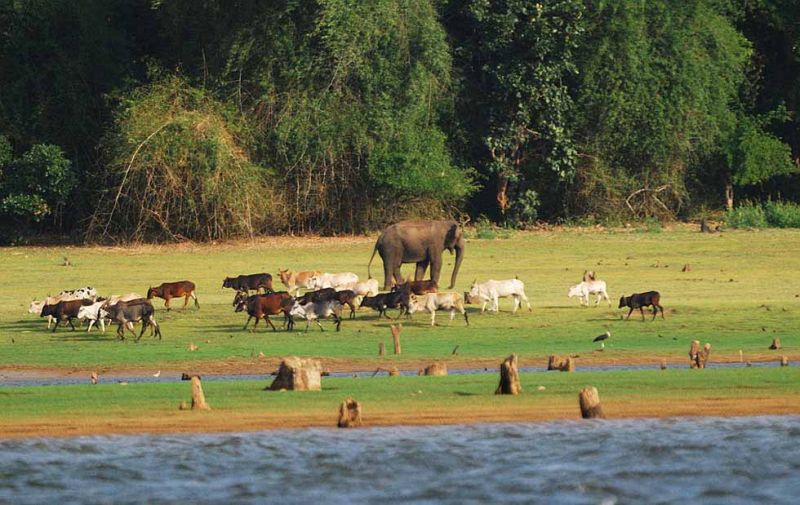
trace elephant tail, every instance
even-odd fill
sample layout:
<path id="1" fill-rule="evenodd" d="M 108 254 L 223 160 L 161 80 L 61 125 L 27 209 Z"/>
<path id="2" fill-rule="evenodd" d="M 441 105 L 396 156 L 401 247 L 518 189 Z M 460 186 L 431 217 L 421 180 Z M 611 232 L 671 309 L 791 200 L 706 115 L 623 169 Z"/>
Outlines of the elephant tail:
<path id="1" fill-rule="evenodd" d="M 380 238 L 376 243 L 374 249 L 368 264 L 368 279 L 372 279 L 370 270 L 371 264 L 374 258 L 374 256 L 378 249 L 377 248 L 380 241 Z"/>

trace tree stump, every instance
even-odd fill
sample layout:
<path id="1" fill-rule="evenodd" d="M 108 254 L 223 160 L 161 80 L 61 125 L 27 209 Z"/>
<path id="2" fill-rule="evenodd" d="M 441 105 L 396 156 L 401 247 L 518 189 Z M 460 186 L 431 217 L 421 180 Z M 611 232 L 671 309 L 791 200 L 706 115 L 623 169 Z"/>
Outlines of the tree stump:
<path id="1" fill-rule="evenodd" d="M 784 355 L 784 356 L 781 357 L 780 366 L 783 367 L 787 367 L 789 366 L 789 362 L 788 357 Z"/>
<path id="2" fill-rule="evenodd" d="M 582 418 L 586 419 L 599 418 L 605 418 L 600 401 L 598 390 L 594 387 L 586 387 L 579 392 L 579 402 Z"/>
<path id="3" fill-rule="evenodd" d="M 402 324 L 392 324 L 390 327 L 393 339 L 394 347 L 394 355 L 401 355 L 400 333 L 402 330 Z"/>
<path id="4" fill-rule="evenodd" d="M 684 272 L 690 272 L 691 270 L 691 266 L 689 264 L 685 264 L 682 269 L 681 271 Z"/>
<path id="5" fill-rule="evenodd" d="M 662 359 L 660 363 L 660 369 L 662 370 L 666 370 L 667 368 L 667 363 L 666 359 Z"/>
<path id="6" fill-rule="evenodd" d="M 179 405 L 179 410 L 189 410 L 190 407 L 189 406 L 188 402 L 184 401 L 181 401 Z"/>
<path id="7" fill-rule="evenodd" d="M 504 360 L 500 366 L 500 382 L 494 394 L 506 394 L 515 395 L 519 394 L 522 390 L 519 378 L 518 365 L 518 358 L 515 352 Z"/>
<path id="8" fill-rule="evenodd" d="M 380 356 L 384 356 L 385 354 L 385 346 L 383 342 L 380 342 L 378 348 L 378 355 Z"/>
<path id="9" fill-rule="evenodd" d="M 92 384 L 97 384 L 98 382 L 98 375 L 96 372 L 92 372 L 90 378 Z"/>
<path id="10" fill-rule="evenodd" d="M 206 402 L 203 391 L 200 379 L 198 376 L 194 376 L 191 378 L 192 398 L 192 402 L 191 406 L 192 410 L 211 410 L 210 406 Z"/>
<path id="11" fill-rule="evenodd" d="M 398 376 L 400 375 L 400 371 L 395 367 L 391 367 L 388 371 L 389 376 L 391 377 Z"/>
<path id="12" fill-rule="evenodd" d="M 574 358 L 570 357 L 563 357 L 555 355 L 551 355 L 548 359 L 548 365 L 547 370 L 557 370 L 562 371 L 571 372 L 575 370 L 575 362 Z"/>
<path id="13" fill-rule="evenodd" d="M 702 349 L 700 348 L 700 344 L 698 340 L 694 340 L 691 345 L 689 353 L 690 361 L 690 368 L 695 369 L 700 369 L 704 368 L 709 357 L 711 347 L 711 343 L 706 343 Z"/>
<path id="14" fill-rule="evenodd" d="M 281 389 L 300 391 L 321 390 L 321 372 L 322 368 L 320 360 L 311 358 L 301 358 L 293 356 L 283 359 L 278 370 L 278 374 L 271 384 L 265 389 L 272 390 L 283 390 Z"/>
<path id="15" fill-rule="evenodd" d="M 781 349 L 781 345 L 780 338 L 775 338 L 774 337 L 772 343 L 768 349 L 775 350 Z"/>
<path id="16" fill-rule="evenodd" d="M 425 368 L 423 375 L 430 376 L 444 376 L 448 375 L 448 369 L 446 363 L 438 362 L 434 362 L 434 363 Z"/>
<path id="17" fill-rule="evenodd" d="M 339 417 L 337 425 L 340 428 L 350 428 L 362 426 L 361 409 L 360 403 L 349 397 L 344 400 L 340 406 Z"/>

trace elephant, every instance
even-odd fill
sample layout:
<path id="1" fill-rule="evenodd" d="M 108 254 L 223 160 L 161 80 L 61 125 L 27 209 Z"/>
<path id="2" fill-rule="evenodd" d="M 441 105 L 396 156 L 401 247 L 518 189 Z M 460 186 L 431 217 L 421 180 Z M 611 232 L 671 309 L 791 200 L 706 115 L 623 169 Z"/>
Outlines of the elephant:
<path id="1" fill-rule="evenodd" d="M 385 228 L 376 243 L 368 265 L 368 273 L 371 279 L 370 268 L 375 252 L 379 252 L 384 264 L 384 290 L 390 289 L 394 283 L 402 284 L 401 267 L 402 263 L 416 263 L 415 280 L 422 280 L 429 265 L 431 278 L 438 283 L 442 264 L 442 253 L 446 248 L 451 254 L 455 251 L 456 256 L 449 289 L 453 289 L 465 250 L 465 242 L 462 229 L 455 220 L 409 220 L 396 223 Z"/>

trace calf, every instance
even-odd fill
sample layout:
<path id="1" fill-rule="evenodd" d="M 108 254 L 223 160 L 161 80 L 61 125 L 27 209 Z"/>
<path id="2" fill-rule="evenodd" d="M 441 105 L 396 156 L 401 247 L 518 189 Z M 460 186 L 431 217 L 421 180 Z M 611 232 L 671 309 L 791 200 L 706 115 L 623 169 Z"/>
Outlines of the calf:
<path id="1" fill-rule="evenodd" d="M 155 310 L 151 302 L 146 299 L 138 299 L 127 301 L 120 301 L 116 304 L 100 310 L 100 317 L 107 316 L 114 322 L 118 323 L 117 335 L 120 340 L 125 340 L 125 335 L 124 330 L 127 329 L 134 335 L 134 323 L 141 321 L 142 327 L 139 335 L 135 338 L 135 342 L 139 341 L 144 333 L 146 328 L 151 327 L 151 336 L 157 336 L 161 341 L 162 337 L 160 329 L 155 319 Z"/>
<path id="2" fill-rule="evenodd" d="M 254 332 L 260 320 L 264 318 L 268 324 L 272 327 L 273 331 L 278 331 L 268 316 L 283 313 L 288 323 L 288 330 L 292 330 L 294 325 L 291 310 L 294 305 L 295 299 L 286 291 L 266 294 L 258 294 L 249 296 L 239 301 L 234 311 L 241 312 L 246 310 L 249 316 L 242 330 L 246 329 L 252 317 L 256 319 L 254 326 L 250 331 Z"/>
<path id="3" fill-rule="evenodd" d="M 521 301 L 525 302 L 531 312 L 531 306 L 524 291 L 524 283 L 517 278 L 499 281 L 491 280 L 479 284 L 473 280 L 470 291 L 465 294 L 465 300 L 469 303 L 476 303 L 483 301 L 481 313 L 485 311 L 487 303 L 491 303 L 489 311 L 498 312 L 499 308 L 499 298 L 509 297 L 513 297 L 513 314 L 521 305 Z"/>
<path id="4" fill-rule="evenodd" d="M 310 279 L 315 276 L 320 274 L 322 272 L 316 271 L 293 272 L 287 269 L 288 270 L 279 270 L 279 276 L 282 282 L 287 288 L 290 293 L 299 294 L 300 288 L 313 288 L 310 284 Z"/>
<path id="5" fill-rule="evenodd" d="M 56 322 L 52 330 L 54 333 L 62 320 L 66 320 L 74 332 L 75 328 L 76 329 L 72 322 L 73 319 L 77 318 L 80 308 L 85 305 L 90 305 L 94 302 L 90 300 L 63 300 L 53 305 L 44 305 L 40 314 L 41 317 L 52 316 Z"/>
<path id="6" fill-rule="evenodd" d="M 104 334 L 105 330 L 105 319 L 107 318 L 101 316 L 101 309 L 107 305 L 108 300 L 101 300 L 89 305 L 80 307 L 77 316 L 78 320 L 88 320 L 89 324 L 87 330 L 88 333 L 93 326 L 97 323 Z"/>
<path id="7" fill-rule="evenodd" d="M 576 285 L 569 288 L 568 293 L 569 299 L 577 295 L 580 299 L 581 306 L 588 306 L 590 294 L 596 294 L 597 296 L 595 306 L 599 305 L 601 298 L 604 298 L 608 303 L 609 307 L 612 305 L 606 290 L 606 282 L 599 280 L 595 280 L 593 281 L 584 281 Z"/>
<path id="8" fill-rule="evenodd" d="M 350 313 L 349 318 L 354 320 L 356 311 L 356 302 L 358 297 L 353 290 L 342 290 L 338 291 L 332 287 L 308 292 L 297 299 L 298 304 L 303 305 L 313 302 L 319 302 L 336 301 L 342 305 L 347 305 L 350 309 Z"/>
<path id="9" fill-rule="evenodd" d="M 236 277 L 226 277 L 223 282 L 222 288 L 231 288 L 239 291 L 243 291 L 248 294 L 250 290 L 255 290 L 257 293 L 261 288 L 265 293 L 273 291 L 271 274 L 267 273 L 255 273 L 257 274 L 240 275 Z"/>
<path id="10" fill-rule="evenodd" d="M 147 299 L 150 300 L 156 296 L 165 300 L 165 307 L 170 311 L 170 299 L 174 298 L 185 297 L 184 309 L 187 305 L 190 297 L 194 299 L 195 305 L 199 309 L 199 303 L 195 291 L 195 284 L 187 280 L 175 282 L 163 283 L 157 287 L 149 287 L 147 291 Z"/>
<path id="11" fill-rule="evenodd" d="M 340 331 L 342 304 L 335 300 L 324 301 L 310 302 L 304 305 L 297 302 L 296 301 L 291 311 L 291 315 L 297 317 L 303 317 L 306 321 L 305 333 L 308 331 L 309 322 L 314 320 L 322 332 L 324 329 L 319 321 L 320 318 L 332 317 L 336 324 L 336 331 Z"/>
<path id="12" fill-rule="evenodd" d="M 48 297 L 40 301 L 32 300 L 28 312 L 32 314 L 37 314 L 41 315 L 43 307 L 47 305 L 55 305 L 61 301 L 74 300 L 82 299 L 69 295 L 61 295 L 63 296 Z M 55 322 L 55 318 L 51 315 L 47 315 L 47 328 L 50 330 L 51 324 Z"/>
<path id="13" fill-rule="evenodd" d="M 653 306 L 653 316 L 652 320 L 654 320 L 659 310 L 661 311 L 662 319 L 665 319 L 664 314 L 664 310 L 660 303 L 660 293 L 656 291 L 651 291 L 639 294 L 635 293 L 628 297 L 621 296 L 618 308 L 628 307 L 630 309 L 626 319 L 627 321 L 633 311 L 638 308 L 642 316 L 642 320 L 645 321 L 643 307 L 649 306 Z"/>
<path id="14" fill-rule="evenodd" d="M 463 314 L 467 326 L 469 326 L 468 316 L 464 306 L 463 298 L 460 294 L 453 292 L 446 292 L 444 293 L 431 293 L 419 296 L 417 295 L 411 295 L 410 299 L 411 303 L 409 308 L 412 313 L 417 311 L 426 310 L 431 314 L 431 326 L 435 326 L 435 315 L 437 310 L 450 310 L 450 322 L 454 319 L 456 309 Z"/>
<path id="15" fill-rule="evenodd" d="M 334 273 L 336 274 L 327 273 L 319 274 L 312 276 L 308 283 L 309 287 L 313 289 L 330 288 L 330 287 L 335 288 L 342 285 L 347 285 L 356 283 L 360 280 L 356 274 L 349 272 L 342 273 Z"/>
<path id="16" fill-rule="evenodd" d="M 400 310 L 396 320 L 405 313 L 410 314 L 409 308 L 410 302 L 409 294 L 407 292 L 397 291 L 398 292 L 381 293 L 374 296 L 365 296 L 360 303 L 360 307 L 370 307 L 379 312 L 379 316 L 384 316 L 388 319 L 390 319 L 386 312 L 387 308 L 399 308 Z"/>
<path id="17" fill-rule="evenodd" d="M 392 287 L 391 291 L 401 291 L 408 292 L 408 294 L 423 295 L 438 292 L 438 283 L 433 280 L 421 280 L 419 281 L 408 281 L 402 284 L 397 284 Z"/>

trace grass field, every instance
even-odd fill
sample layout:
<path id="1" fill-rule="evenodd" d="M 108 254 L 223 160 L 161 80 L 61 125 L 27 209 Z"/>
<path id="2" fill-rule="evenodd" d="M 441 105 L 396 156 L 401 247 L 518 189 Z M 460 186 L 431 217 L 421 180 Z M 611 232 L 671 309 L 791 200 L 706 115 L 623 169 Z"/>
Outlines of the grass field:
<path id="1" fill-rule="evenodd" d="M 255 334 L 241 330 L 247 316 L 232 312 L 232 291 L 220 288 L 225 276 L 264 271 L 276 274 L 279 268 L 353 271 L 363 277 L 375 238 L 278 238 L 235 244 L 115 247 L 0 248 L 0 385 L 4 374 L 86 376 L 92 371 L 100 372 L 101 385 L 0 388 L 0 436 L 59 435 L 102 433 L 254 430 L 272 427 L 331 426 L 342 398 L 351 394 L 362 402 L 369 425 L 469 422 L 577 418 L 577 391 L 588 383 L 598 387 L 609 417 L 688 415 L 800 414 L 797 362 L 800 357 L 800 288 L 793 278 L 800 267 L 800 232 L 783 230 L 706 235 L 681 229 L 660 232 L 629 230 L 606 231 L 576 229 L 554 232 L 517 233 L 500 240 L 469 240 L 457 291 L 466 291 L 472 280 L 522 278 L 534 310 L 509 314 L 510 300 L 501 301 L 501 313 L 480 315 L 478 307 L 470 307 L 470 327 L 460 317 L 449 323 L 443 313 L 434 329 L 424 313 L 403 322 L 402 355 L 376 356 L 380 341 L 391 351 L 390 322 L 362 310 L 355 321 L 345 320 L 339 333 L 327 321 L 325 333 L 312 326 L 308 333 L 267 330 L 263 324 Z M 90 284 L 103 295 L 134 291 L 144 294 L 149 285 L 189 278 L 197 284 L 201 309 L 163 311 L 163 301 L 155 301 L 164 339 L 118 342 L 114 332 L 47 331 L 43 320 L 26 312 L 31 299 Z M 439 359 L 452 367 L 495 367 L 511 352 L 519 353 L 521 366 L 545 366 L 548 354 L 577 355 L 577 365 L 627 363 L 653 365 L 653 371 L 629 371 L 523 374 L 524 395 L 514 399 L 495 397 L 496 374 L 423 377 L 327 378 L 318 393 L 270 393 L 262 391 L 282 355 L 318 356 L 333 371 L 371 370 L 392 366 L 413 370 Z M 266 374 L 263 381 L 205 381 L 206 396 L 215 410 L 203 413 L 177 411 L 177 403 L 190 395 L 187 383 L 119 385 L 113 374 L 146 375 L 160 369 L 167 375 L 185 371 L 205 374 Z M 711 361 L 738 361 L 740 349 L 746 361 L 773 361 L 786 354 L 794 364 L 790 367 L 687 370 L 687 352 L 693 338 L 712 343 Z M 616 301 L 620 295 L 653 289 L 661 291 L 667 319 L 623 321 Z M 608 284 L 613 306 L 583 308 L 566 297 L 567 287 L 579 281 L 585 269 L 594 269 Z M 591 339 L 605 331 L 612 332 L 602 353 Z M 771 352 L 768 348 L 774 336 L 781 338 L 783 349 Z M 667 371 L 655 370 L 662 358 L 672 363 Z M 378 258 L 372 273 L 378 277 L 382 269 Z M 65 255 L 74 266 L 60 266 Z M 449 276 L 452 256 L 442 274 Z M 190 353 L 190 342 L 200 347 Z"/>
<path id="2" fill-rule="evenodd" d="M 363 309 L 354 321 L 345 320 L 338 334 L 328 322 L 324 333 L 312 325 L 308 333 L 267 330 L 263 322 L 256 334 L 241 330 L 247 316 L 232 312 L 232 291 L 220 288 L 225 275 L 266 271 L 277 277 L 278 268 L 354 271 L 364 278 L 374 238 L 314 239 L 284 237 L 243 244 L 156 246 L 120 248 L 78 247 L 0 248 L 0 368 L 95 369 L 106 373 L 121 370 L 191 369 L 202 372 L 259 372 L 272 370 L 280 355 L 318 356 L 334 369 L 365 369 L 391 365 L 412 368 L 436 359 L 448 360 L 451 366 L 492 365 L 513 351 L 519 354 L 523 365 L 545 364 L 548 354 L 578 354 L 578 363 L 685 361 L 691 339 L 713 343 L 712 360 L 739 360 L 739 350 L 750 360 L 776 359 L 781 354 L 800 359 L 800 285 L 791 280 L 800 267 L 800 232 L 787 230 L 728 232 L 712 235 L 680 230 L 658 232 L 570 230 L 557 232 L 516 233 L 507 239 L 469 240 L 457 290 L 463 293 L 474 279 L 518 277 L 523 280 L 534 310 L 509 314 L 510 300 L 501 300 L 501 314 L 479 314 L 479 307 L 471 306 L 469 328 L 460 317 L 448 324 L 446 314 L 440 314 L 440 326 L 432 329 L 425 313 L 404 322 L 402 356 L 377 357 L 378 342 L 385 342 L 391 350 L 390 323 Z M 163 311 L 163 300 L 155 301 L 164 339 L 118 342 L 113 329 L 104 334 L 59 328 L 54 334 L 46 330 L 44 320 L 26 313 L 31 299 L 90 284 L 103 295 L 133 291 L 144 294 L 150 284 L 191 278 L 197 285 L 201 309 Z M 628 322 L 619 319 L 626 311 L 616 308 L 619 295 L 652 289 L 661 291 L 667 319 L 641 322 L 637 313 Z M 585 308 L 566 297 L 567 287 L 577 282 L 585 269 L 594 269 L 608 284 L 613 305 Z M 601 354 L 592 338 L 608 329 L 612 335 Z M 779 352 L 767 350 L 773 337 L 780 337 L 785 349 Z M 378 257 L 371 267 L 376 278 L 383 271 Z M 449 276 L 453 257 L 448 256 L 443 276 Z M 62 257 L 68 256 L 73 266 L 61 267 Z M 193 353 L 186 350 L 191 342 L 200 348 Z M 450 355 L 457 344 L 458 355 Z"/>
<path id="3" fill-rule="evenodd" d="M 7 436 L 44 435 L 66 435 L 131 432 L 239 431 L 281 427 L 334 426 L 340 401 L 349 395 L 362 402 L 364 420 L 369 426 L 400 424 L 430 424 L 580 418 L 576 392 L 589 383 L 599 388 L 606 415 L 610 418 L 694 415 L 742 415 L 798 413 L 800 369 L 770 367 L 694 371 L 686 369 L 617 372 L 551 373 L 522 373 L 523 392 L 519 397 L 496 396 L 497 377 L 493 374 L 435 377 L 325 378 L 322 391 L 297 393 L 262 391 L 271 379 L 260 381 L 204 381 L 205 396 L 212 408 L 210 412 L 178 411 L 180 400 L 189 400 L 189 383 L 137 384 L 120 385 L 115 382 L 96 385 L 1 388 L 0 434 Z"/>

